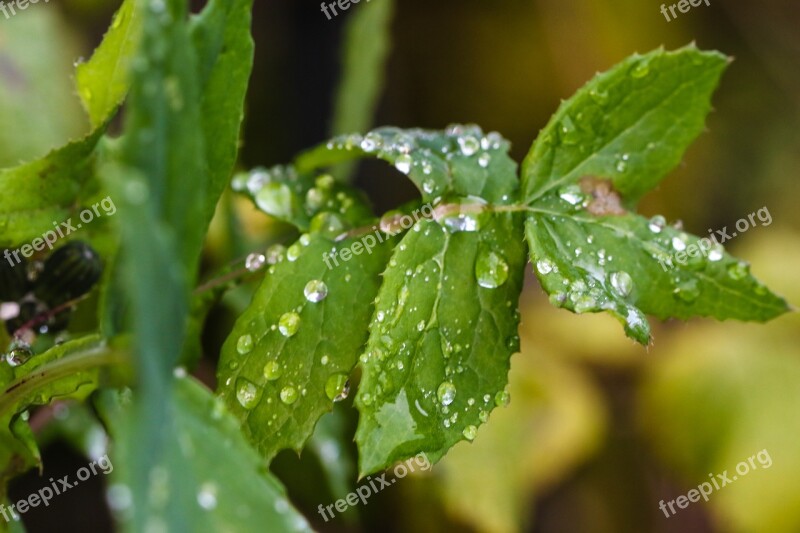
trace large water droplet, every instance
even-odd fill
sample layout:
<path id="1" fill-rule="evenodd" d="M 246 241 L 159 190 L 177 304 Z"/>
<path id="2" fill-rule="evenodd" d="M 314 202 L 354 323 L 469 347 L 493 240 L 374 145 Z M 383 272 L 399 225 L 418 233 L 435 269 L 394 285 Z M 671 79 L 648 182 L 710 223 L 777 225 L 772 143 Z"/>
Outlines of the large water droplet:
<path id="1" fill-rule="evenodd" d="M 402 154 L 396 158 L 395 162 L 395 166 L 398 170 L 404 174 L 409 174 L 411 170 L 413 164 L 413 160 L 411 156 L 407 154 Z"/>
<path id="2" fill-rule="evenodd" d="M 295 201 L 294 196 L 291 190 L 286 184 L 280 183 L 268 183 L 256 194 L 255 199 L 256 203 L 261 210 L 270 215 L 281 218 L 291 218 L 295 210 L 294 207 Z"/>
<path id="3" fill-rule="evenodd" d="M 325 299 L 328 294 L 328 287 L 322 280 L 313 280 L 308 282 L 304 289 L 304 294 L 308 302 L 317 303 Z"/>
<path id="4" fill-rule="evenodd" d="M 466 136 L 458 137 L 458 143 L 461 151 L 463 155 L 467 156 L 471 156 L 475 154 L 480 148 L 480 141 L 476 138 L 472 136 L 468 135 Z"/>
<path id="5" fill-rule="evenodd" d="M 621 271 L 612 273 L 610 277 L 610 281 L 612 286 L 621 296 L 626 297 L 630 294 L 633 287 L 633 281 L 631 276 L 627 272 Z"/>
<path id="6" fill-rule="evenodd" d="M 483 168 L 487 168 L 490 164 L 492 159 L 491 154 L 487 153 L 484 153 L 479 156 L 478 161 L 479 166 Z"/>
<path id="7" fill-rule="evenodd" d="M 453 403 L 456 395 L 456 387 L 452 383 L 448 382 L 444 382 L 437 388 L 437 397 L 443 406 L 447 406 Z"/>
<path id="8" fill-rule="evenodd" d="M 649 60 L 641 60 L 631 69 L 630 73 L 633 78 L 640 79 L 645 77 L 649 74 L 650 70 L 649 64 Z"/>
<path id="9" fill-rule="evenodd" d="M 719 244 L 715 244 L 709 252 L 708 257 L 709 261 L 716 262 L 720 261 L 724 256 L 724 250 L 723 246 Z"/>
<path id="10" fill-rule="evenodd" d="M 572 184 L 561 188 L 559 191 L 559 198 L 572 206 L 581 206 L 587 198 L 586 197 L 578 185 Z"/>
<path id="11" fill-rule="evenodd" d="M 197 502 L 204 510 L 211 510 L 217 507 L 217 490 L 215 485 L 210 482 L 202 484 L 197 495 Z"/>
<path id="12" fill-rule="evenodd" d="M 290 405 L 297 401 L 298 397 L 298 393 L 296 389 L 292 386 L 286 386 L 280 391 L 279 395 L 282 402 L 287 405 Z"/>
<path id="13" fill-rule="evenodd" d="M 283 371 L 280 365 L 277 361 L 271 361 L 266 363 L 263 371 L 265 378 L 269 381 L 275 381 L 282 375 Z"/>
<path id="14" fill-rule="evenodd" d="M 467 440 L 471 441 L 475 439 L 477 435 L 477 427 L 473 425 L 469 425 L 464 428 L 462 434 Z"/>
<path id="15" fill-rule="evenodd" d="M 237 379 L 236 389 L 237 399 L 244 409 L 252 409 L 259 403 L 262 393 L 261 389 L 247 379 L 241 378 Z"/>
<path id="16" fill-rule="evenodd" d="M 475 268 L 475 274 L 479 285 L 484 288 L 493 289 L 501 286 L 508 280 L 509 266 L 501 256 L 494 252 L 483 252 L 477 257 Z"/>
<path id="17" fill-rule="evenodd" d="M 503 390 L 496 393 L 495 398 L 495 405 L 499 407 L 503 407 L 507 406 L 510 402 L 510 396 L 509 391 Z"/>
<path id="18" fill-rule="evenodd" d="M 554 267 L 553 263 L 549 259 L 541 259 L 537 261 L 536 266 L 538 272 L 543 275 L 546 275 L 553 271 Z"/>
<path id="19" fill-rule="evenodd" d="M 239 337 L 237 344 L 237 350 L 239 354 L 244 355 L 248 353 L 252 350 L 254 344 L 252 336 L 248 334 Z"/>
<path id="20" fill-rule="evenodd" d="M 28 344 L 21 342 L 13 342 L 9 351 L 5 357 L 7 364 L 12 367 L 17 367 L 26 363 L 33 356 L 33 352 L 31 348 Z"/>
<path id="21" fill-rule="evenodd" d="M 330 376 L 327 381 L 325 387 L 325 391 L 328 398 L 334 402 L 338 402 L 346 399 L 350 391 L 349 377 L 343 373 L 338 373 Z"/>
<path id="22" fill-rule="evenodd" d="M 657 215 L 653 217 L 649 220 L 648 227 L 650 231 L 657 234 L 661 232 L 667 225 L 666 220 L 663 216 Z"/>
<path id="23" fill-rule="evenodd" d="M 266 256 L 266 260 L 268 264 L 273 265 L 278 263 L 284 259 L 286 254 L 286 247 L 280 244 L 274 244 L 267 249 Z"/>
<path id="24" fill-rule="evenodd" d="M 296 334 L 299 328 L 301 320 L 299 315 L 294 312 L 288 312 L 281 316 L 278 323 L 279 331 L 286 337 L 290 337 Z"/>
<path id="25" fill-rule="evenodd" d="M 248 271 L 253 272 L 257 271 L 263 267 L 266 262 L 266 255 L 259 253 L 253 253 L 248 255 L 245 262 L 245 266 Z"/>
<path id="26" fill-rule="evenodd" d="M 675 298 L 687 303 L 693 303 L 699 296 L 701 291 L 697 280 L 693 279 L 687 279 L 677 283 L 673 293 Z"/>
<path id="27" fill-rule="evenodd" d="M 729 264 L 727 270 L 728 276 L 732 279 L 737 281 L 745 278 L 749 273 L 749 265 L 742 261 Z"/>
<path id="28" fill-rule="evenodd" d="M 605 105 L 608 101 L 609 96 L 607 91 L 603 92 L 604 91 L 599 91 L 595 89 L 591 89 L 589 94 L 591 99 L 598 105 Z"/>

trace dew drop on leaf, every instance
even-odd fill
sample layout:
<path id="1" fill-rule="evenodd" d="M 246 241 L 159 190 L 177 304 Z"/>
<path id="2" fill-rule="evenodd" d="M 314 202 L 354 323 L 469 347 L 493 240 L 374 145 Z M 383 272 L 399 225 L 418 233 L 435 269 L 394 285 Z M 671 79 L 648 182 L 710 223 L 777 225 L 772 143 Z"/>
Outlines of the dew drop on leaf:
<path id="1" fill-rule="evenodd" d="M 507 406 L 510 402 L 510 395 L 505 389 L 496 393 L 495 398 L 495 405 L 499 407 L 503 407 Z"/>
<path id="2" fill-rule="evenodd" d="M 248 353 L 252 350 L 253 346 L 253 340 L 251 335 L 247 334 L 239 337 L 237 344 L 237 350 L 239 354 L 244 355 Z"/>
<path id="3" fill-rule="evenodd" d="M 269 381 L 275 381 L 281 376 L 283 372 L 280 365 L 277 361 L 269 361 L 265 366 L 263 371 L 265 378 Z"/>
<path id="4" fill-rule="evenodd" d="M 349 377 L 343 373 L 338 373 L 330 376 L 327 381 L 325 387 L 326 396 L 331 400 L 335 402 L 340 402 L 348 397 L 350 390 Z"/>
<path id="5" fill-rule="evenodd" d="M 285 258 L 286 252 L 286 247 L 280 244 L 274 244 L 267 249 L 266 256 L 266 260 L 268 264 L 273 265 L 277 264 Z"/>
<path id="6" fill-rule="evenodd" d="M 483 153 L 478 159 L 478 163 L 480 167 L 484 168 L 488 168 L 491 162 L 491 154 L 487 153 Z"/>
<path id="7" fill-rule="evenodd" d="M 263 267 L 266 262 L 266 256 L 260 253 L 253 253 L 248 255 L 245 262 L 245 266 L 248 271 L 253 272 L 257 271 Z"/>
<path id="8" fill-rule="evenodd" d="M 648 227 L 650 231 L 657 234 L 661 232 L 667 225 L 666 220 L 663 216 L 657 215 L 653 217 L 649 220 Z"/>
<path id="9" fill-rule="evenodd" d="M 217 507 L 217 493 L 216 486 L 212 483 L 208 482 L 201 485 L 200 489 L 197 495 L 197 501 L 201 508 L 209 511 Z"/>
<path id="10" fill-rule="evenodd" d="M 471 441 L 475 439 L 477 435 L 477 430 L 476 426 L 472 425 L 467 425 L 464 429 L 462 433 L 465 439 Z"/>
<path id="11" fill-rule="evenodd" d="M 536 267 L 538 272 L 543 275 L 546 275 L 553 271 L 554 265 L 550 260 L 546 259 L 542 259 L 536 262 Z"/>
<path id="12" fill-rule="evenodd" d="M 502 286 L 508 279 L 509 266 L 501 256 L 494 252 L 483 252 L 477 257 L 475 268 L 475 274 L 479 285 L 484 288 L 493 289 Z"/>
<path id="13" fill-rule="evenodd" d="M 742 261 L 729 264 L 727 270 L 728 276 L 733 280 L 738 281 L 744 279 L 749 273 L 749 265 Z"/>
<path id="14" fill-rule="evenodd" d="M 476 138 L 470 135 L 458 137 L 458 143 L 462 154 L 469 157 L 475 154 L 480 148 L 480 141 Z"/>
<path id="15" fill-rule="evenodd" d="M 709 261 L 715 262 L 719 261 L 723 258 L 724 254 L 724 249 L 720 244 L 715 244 L 709 252 L 708 257 Z"/>
<path id="16" fill-rule="evenodd" d="M 447 406 L 451 404 L 454 400 L 456 395 L 456 387 L 452 383 L 448 382 L 444 382 L 437 388 L 437 397 L 443 406 Z"/>
<path id="17" fill-rule="evenodd" d="M 9 352 L 8 352 L 5 357 L 7 364 L 12 367 L 17 367 L 24 364 L 33 356 L 33 352 L 27 343 L 16 342 L 11 345 Z"/>
<path id="18" fill-rule="evenodd" d="M 261 397 L 262 391 L 254 384 L 248 380 L 243 378 L 237 379 L 236 389 L 237 399 L 244 409 L 252 409 L 257 405 Z"/>
<path id="19" fill-rule="evenodd" d="M 694 279 L 686 279 L 688 280 L 679 281 L 676 286 L 673 292 L 674 296 L 679 300 L 688 303 L 694 302 L 699 296 L 701 291 L 697 281 Z"/>
<path id="20" fill-rule="evenodd" d="M 290 337 L 296 334 L 299 328 L 301 319 L 297 313 L 293 312 L 289 312 L 282 315 L 279 320 L 278 328 L 282 335 L 286 337 Z"/>
<path id="21" fill-rule="evenodd" d="M 317 303 L 325 299 L 328 294 L 328 287 L 322 280 L 313 280 L 308 282 L 304 289 L 304 294 L 308 302 Z"/>
<path id="22" fill-rule="evenodd" d="M 404 174 L 409 174 L 411 170 L 413 164 L 413 160 L 411 156 L 407 154 L 402 154 L 396 158 L 395 163 L 395 168 Z"/>
<path id="23" fill-rule="evenodd" d="M 627 272 L 621 271 L 612 273 L 610 277 L 610 281 L 612 286 L 621 296 L 626 297 L 630 294 L 633 287 L 633 281 L 631 276 Z"/>
<path id="24" fill-rule="evenodd" d="M 296 389 L 292 386 L 286 386 L 281 390 L 279 395 L 281 400 L 284 404 L 289 405 L 293 404 L 298 398 L 298 394 Z"/>

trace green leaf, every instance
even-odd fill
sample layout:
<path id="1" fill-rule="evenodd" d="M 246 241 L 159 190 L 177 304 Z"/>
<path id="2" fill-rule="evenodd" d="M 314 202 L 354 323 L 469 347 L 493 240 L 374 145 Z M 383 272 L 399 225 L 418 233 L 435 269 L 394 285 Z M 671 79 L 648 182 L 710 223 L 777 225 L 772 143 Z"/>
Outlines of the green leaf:
<path id="1" fill-rule="evenodd" d="M 721 246 L 666 225 L 660 216 L 650 220 L 637 215 L 595 217 L 586 212 L 566 213 L 567 201 L 552 201 L 553 210 L 536 212 L 527 217 L 526 232 L 537 276 L 554 305 L 579 313 L 608 311 L 624 325 L 627 335 L 646 345 L 650 340 L 650 328 L 644 313 L 664 319 L 671 317 L 685 319 L 697 316 L 765 322 L 789 311 L 786 301 L 772 293 L 749 273 L 749 266 L 727 254 Z"/>
<path id="2" fill-rule="evenodd" d="M 43 158 L 11 169 L 0 170 L 0 187 L 5 192 L 0 197 L 0 246 L 11 247 L 27 242 L 54 228 L 54 222 L 65 221 L 79 211 L 85 199 L 96 192 L 98 187 L 93 169 L 95 149 L 103 131 L 99 128 L 85 139 L 73 142 L 62 148 L 55 150 Z"/>
<path id="3" fill-rule="evenodd" d="M 711 239 L 700 239 L 667 225 L 661 216 L 650 221 L 627 210 L 680 161 L 687 146 L 701 132 L 712 94 L 727 63 L 726 57 L 690 46 L 674 52 L 655 51 L 644 56 L 633 56 L 590 82 L 560 107 L 533 147 L 522 168 L 523 198 L 529 207 L 526 234 L 539 280 L 554 305 L 579 313 L 607 311 L 623 324 L 627 335 L 645 345 L 650 342 L 650 328 L 644 313 L 662 318 L 704 316 L 765 321 L 788 311 L 788 304 L 749 275 L 749 266 L 731 257 Z"/>
<path id="4" fill-rule="evenodd" d="M 331 131 L 332 136 L 354 132 L 367 131 L 372 125 L 379 99 L 384 86 L 384 72 L 391 45 L 390 27 L 395 9 L 393 0 L 386 0 L 364 5 L 348 19 L 341 53 L 342 57 L 342 77 L 337 88 Z M 347 177 L 351 174 L 352 165 L 336 175 Z"/>
<path id="5" fill-rule="evenodd" d="M 507 401 L 505 392 L 510 356 L 519 349 L 517 330 L 519 319 L 517 307 L 526 259 L 522 235 L 522 216 L 513 214 L 483 215 L 478 231 L 451 232 L 437 222 L 422 219 L 404 238 L 398 246 L 386 272 L 376 304 L 376 313 L 370 326 L 370 336 L 366 351 L 361 358 L 363 374 L 356 401 L 361 416 L 356 436 L 360 458 L 360 473 L 365 475 L 424 451 L 433 463 L 459 440 L 471 440 L 494 407 Z"/>
<path id="6" fill-rule="evenodd" d="M 705 118 L 711 107 L 710 98 L 729 59 L 716 52 L 702 52 L 692 45 L 673 52 L 666 52 L 661 49 L 642 56 L 633 55 L 606 72 L 598 75 L 562 105 L 539 135 L 522 167 L 522 198 L 528 205 L 560 186 L 576 183 L 582 178 L 592 176 L 609 180 L 630 206 L 645 193 L 654 188 L 663 177 L 680 162 L 687 147 L 703 130 Z"/>
<path id="7" fill-rule="evenodd" d="M 400 171 L 408 176 L 421 193 L 423 202 L 429 202 L 444 195 L 461 196 L 475 196 L 491 203 L 508 204 L 514 202 L 519 183 L 516 174 L 517 165 L 508 155 L 510 143 L 495 132 L 486 134 L 477 126 L 453 125 L 443 132 L 413 129 L 409 130 L 388 127 L 374 130 L 363 137 L 357 134 L 338 137 L 299 156 L 296 162 L 297 171 L 302 174 L 350 160 L 371 157 L 380 159 L 392 164 Z"/>
<path id="8" fill-rule="evenodd" d="M 243 438 L 237 421 L 229 414 L 220 400 L 191 378 L 181 377 L 175 380 L 170 398 L 171 424 L 161 429 L 169 443 L 169 453 L 160 457 L 149 472 L 150 485 L 149 498 L 133 511 L 124 512 L 119 517 L 131 531 L 140 531 L 154 527 L 162 527 L 168 531 L 216 532 L 221 531 L 264 531 L 268 533 L 311 532 L 305 519 L 290 506 L 284 489 L 269 472 L 264 462 Z M 131 425 L 131 417 L 138 415 L 135 406 L 121 402 L 108 391 L 99 405 L 116 439 L 112 453 L 115 479 L 127 483 L 138 463 L 131 458 L 137 452 L 137 436 Z"/>
<path id="9" fill-rule="evenodd" d="M 131 61 L 139 43 L 142 20 L 140 4 L 135 0 L 125 0 L 115 15 L 111 25 L 101 44 L 95 51 L 90 60 L 77 66 L 75 76 L 78 92 L 94 128 L 101 126 L 122 102 L 129 88 Z"/>
<path id="10" fill-rule="evenodd" d="M 40 9 L 36 6 L 22 15 L 10 18 L 2 17 L 2 40 L 0 44 L 0 55 L 3 64 L 0 74 L 0 122 L 4 127 L 0 129 L 0 168 L 10 167 L 42 157 L 53 149 L 84 134 L 88 124 L 70 78 L 73 60 L 81 53 L 78 33 L 64 23 L 57 9 Z"/>
<path id="11" fill-rule="evenodd" d="M 332 408 L 334 398 L 342 392 L 366 340 L 373 299 L 378 292 L 380 275 L 386 264 L 393 243 L 389 240 L 380 243 L 372 236 L 376 246 L 369 251 L 362 247 L 359 256 L 347 261 L 338 256 L 324 258 L 334 249 L 354 249 L 361 242 L 353 239 L 334 244 L 319 234 L 305 235 L 288 250 L 286 258 L 271 267 L 248 309 L 239 317 L 223 348 L 218 372 L 219 392 L 233 414 L 243 422 L 244 432 L 268 460 L 280 450 L 290 448 L 299 451 L 312 433 L 318 419 Z"/>

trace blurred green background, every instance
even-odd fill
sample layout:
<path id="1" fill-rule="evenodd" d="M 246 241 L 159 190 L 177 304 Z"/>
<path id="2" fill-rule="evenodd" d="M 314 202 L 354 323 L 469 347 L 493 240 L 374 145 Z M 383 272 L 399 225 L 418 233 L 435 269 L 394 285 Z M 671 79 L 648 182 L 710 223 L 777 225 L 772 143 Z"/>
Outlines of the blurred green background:
<path id="1" fill-rule="evenodd" d="M 273 467 L 296 502 L 319 531 L 459 531 L 563 533 L 593 532 L 788 532 L 800 532 L 800 319 L 795 312 L 765 326 L 697 320 L 656 324 L 654 345 L 648 351 L 625 339 L 613 318 L 575 315 L 551 307 L 530 274 L 522 300 L 522 353 L 512 359 L 510 406 L 493 414 L 472 444 L 461 443 L 431 471 L 407 478 L 329 523 L 315 511 L 356 488 L 352 434 L 357 419 L 346 401 L 324 420 L 307 454 L 281 454 Z M 751 262 L 755 274 L 794 304 L 800 303 L 800 179 L 800 40 L 797 1 L 710 1 L 667 23 L 657 2 L 625 0 L 405 0 L 398 5 L 392 27 L 392 49 L 375 124 L 443 129 L 450 122 L 473 122 L 509 137 L 518 162 L 560 102 L 593 76 L 636 51 L 679 47 L 691 42 L 735 57 L 715 97 L 707 132 L 693 145 L 684 161 L 640 207 L 645 215 L 661 213 L 698 235 L 727 226 L 766 206 L 774 222 L 754 228 L 727 244 L 733 253 Z M 372 6 L 362 2 L 329 22 L 315 1 L 256 0 L 256 59 L 243 138 L 242 168 L 281 163 L 328 136 L 340 69 L 339 52 L 347 19 Z M 10 20 L 0 16 L 0 166 L 34 158 L 88 130 L 71 80 L 73 61 L 92 52 L 118 3 L 95 0 L 65 0 L 34 5 Z M 209 242 L 206 266 L 210 271 L 236 257 L 285 237 L 285 229 L 226 197 L 238 217 L 219 216 Z M 110 529 L 98 481 L 26 517 L 30 531 Z M 667 519 L 658 502 L 670 501 L 765 449 L 774 463 L 757 469 Z M 375 163 L 358 167 L 358 183 L 367 190 L 379 212 L 415 197 L 409 182 L 387 166 Z M 230 294 L 212 313 L 203 336 L 206 356 L 198 372 L 212 382 L 217 349 L 249 295 L 247 286 Z M 45 441 L 45 477 L 75 471 L 84 460 L 49 431 L 39 432 Z M 41 484 L 36 473 L 21 479 L 13 489 L 22 496 Z M 231 231 L 230 219 L 242 222 Z"/>

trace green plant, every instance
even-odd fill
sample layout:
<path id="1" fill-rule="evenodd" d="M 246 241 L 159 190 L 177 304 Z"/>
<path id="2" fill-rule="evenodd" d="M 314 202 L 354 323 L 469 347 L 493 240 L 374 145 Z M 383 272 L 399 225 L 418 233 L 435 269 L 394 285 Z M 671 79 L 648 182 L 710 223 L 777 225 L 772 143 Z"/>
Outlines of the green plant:
<path id="1" fill-rule="evenodd" d="M 34 357 L 12 357 L 0 369 L 1 483 L 37 464 L 38 452 L 23 411 L 60 398 L 92 399 L 113 439 L 118 483 L 131 493 L 133 508 L 120 505 L 120 517 L 135 531 L 157 523 L 173 530 L 212 531 L 218 525 L 245 531 L 269 522 L 275 530 L 296 528 L 303 520 L 286 505 L 282 489 L 264 466 L 280 449 L 302 450 L 321 417 L 347 395 L 355 366 L 362 372 L 355 403 L 361 416 L 356 436 L 362 476 L 423 452 L 436 462 L 459 440 L 472 440 L 493 409 L 509 402 L 506 387 L 510 356 L 519 349 L 517 304 L 528 258 L 553 304 L 577 313 L 608 312 L 621 322 L 627 335 L 645 346 L 651 342 L 647 313 L 660 318 L 702 316 L 767 321 L 789 310 L 786 302 L 752 278 L 746 265 L 712 244 L 665 223 L 662 217 L 646 218 L 634 212 L 637 201 L 679 163 L 687 146 L 701 132 L 713 92 L 728 61 L 723 55 L 690 47 L 633 56 L 597 77 L 562 105 L 538 137 L 518 173 L 505 138 L 473 126 L 453 126 L 442 132 L 380 128 L 363 135 L 345 134 L 304 153 L 290 165 L 235 175 L 232 188 L 249 195 L 262 211 L 295 227 L 300 238 L 287 249 L 277 246 L 250 260 L 253 271 L 265 260 L 270 264 L 262 283 L 226 341 L 218 367 L 219 399 L 175 367 L 192 366 L 199 356 L 199 324 L 226 284 L 196 292 L 198 264 L 209 223 L 233 171 L 253 50 L 249 33 L 251 0 L 211 0 L 199 15 L 189 15 L 183 0 L 144 2 L 126 0 L 93 58 L 76 69 L 78 89 L 93 126 L 89 135 L 30 163 L 0 172 L 6 193 L 0 199 L 3 246 L 17 247 L 99 198 L 112 197 L 120 209 L 113 223 L 100 223 L 85 231 L 105 262 L 96 331 L 50 348 L 43 339 Z M 383 159 L 408 176 L 421 192 L 420 200 L 376 219 L 363 195 L 347 182 L 349 162 L 365 158 Z M 372 79 L 360 100 L 341 96 L 336 128 L 366 129 L 380 80 Z M 361 12 L 357 24 L 386 24 L 390 6 Z M 124 133 L 113 139 L 105 130 L 124 99 Z M 670 271 L 662 267 L 666 258 L 694 247 L 696 253 Z M 325 256 L 349 248 L 353 257 L 331 267 Z M 429 211 L 403 232 L 404 215 Z M 212 515 L 211 521 L 192 511 L 199 505 Z M 361 240 L 376 240 L 367 253 Z"/>

